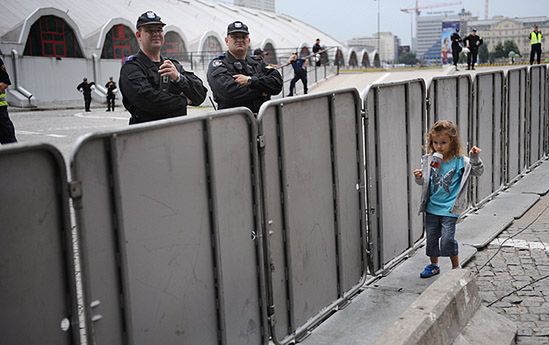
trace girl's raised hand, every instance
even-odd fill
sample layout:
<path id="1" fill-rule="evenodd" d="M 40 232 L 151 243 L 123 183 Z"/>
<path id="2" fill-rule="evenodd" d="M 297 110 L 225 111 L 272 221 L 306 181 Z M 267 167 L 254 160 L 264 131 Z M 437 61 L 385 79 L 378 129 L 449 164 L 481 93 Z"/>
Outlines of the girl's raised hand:
<path id="1" fill-rule="evenodd" d="M 469 154 L 472 155 L 478 154 L 482 151 L 479 147 L 475 146 L 473 146 L 470 150 Z"/>

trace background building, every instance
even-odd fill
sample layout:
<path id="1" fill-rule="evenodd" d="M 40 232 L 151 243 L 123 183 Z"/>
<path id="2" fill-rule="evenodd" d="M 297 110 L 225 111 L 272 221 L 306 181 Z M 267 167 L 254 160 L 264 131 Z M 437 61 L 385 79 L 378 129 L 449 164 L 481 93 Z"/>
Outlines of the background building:
<path id="1" fill-rule="evenodd" d="M 275 12 L 275 0 L 234 0 L 234 4 L 238 6 L 250 8 L 264 11 Z"/>
<path id="2" fill-rule="evenodd" d="M 475 27 L 478 31 L 477 33 L 481 36 L 489 51 L 493 51 L 496 45 L 500 43 L 503 44 L 506 40 L 514 41 L 523 56 L 528 56 L 530 51 L 530 41 L 528 37 L 533 28 L 533 25 L 536 24 L 544 35 L 549 34 L 549 17 L 545 16 L 516 18 L 509 18 L 501 16 L 496 16 L 488 20 L 472 20 L 468 22 L 469 29 Z M 543 50 L 548 50 L 545 46 L 547 40 L 544 36 L 544 41 L 542 45 Z"/>
<path id="3" fill-rule="evenodd" d="M 379 56 L 382 62 L 391 63 L 395 63 L 398 59 L 398 48 L 400 44 L 400 40 L 398 36 L 394 35 L 390 32 L 381 32 L 379 35 Z M 369 49 L 373 52 L 378 50 L 378 35 L 376 32 L 373 36 L 369 37 L 358 37 L 347 41 L 347 46 L 355 48 Z"/>

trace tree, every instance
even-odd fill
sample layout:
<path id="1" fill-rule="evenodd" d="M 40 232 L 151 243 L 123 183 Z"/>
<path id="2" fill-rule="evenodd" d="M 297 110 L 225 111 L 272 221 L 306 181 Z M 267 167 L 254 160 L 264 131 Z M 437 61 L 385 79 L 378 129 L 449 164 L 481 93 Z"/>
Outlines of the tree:
<path id="1" fill-rule="evenodd" d="M 507 57 L 511 51 L 519 55 L 521 54 L 517 45 L 514 41 L 508 40 L 506 40 L 503 44 L 503 49 Z"/>
<path id="2" fill-rule="evenodd" d="M 399 59 L 399 63 L 409 65 L 415 65 L 418 61 L 416 57 L 415 53 L 407 52 L 400 54 Z"/>
<path id="3" fill-rule="evenodd" d="M 494 50 L 491 55 L 493 59 L 503 58 L 506 57 L 505 51 L 504 50 L 503 45 L 500 41 L 495 47 Z"/>

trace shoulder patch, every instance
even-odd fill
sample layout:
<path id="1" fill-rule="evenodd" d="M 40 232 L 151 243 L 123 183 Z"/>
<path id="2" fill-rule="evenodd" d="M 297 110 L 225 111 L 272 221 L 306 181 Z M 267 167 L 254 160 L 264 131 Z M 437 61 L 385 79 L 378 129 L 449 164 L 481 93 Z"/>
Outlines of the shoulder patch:
<path id="1" fill-rule="evenodd" d="M 214 59 L 212 62 L 212 67 L 218 67 L 222 65 L 223 63 L 223 62 L 217 59 Z"/>
<path id="2" fill-rule="evenodd" d="M 124 61 L 124 65 L 125 64 L 132 61 L 136 58 L 135 55 L 131 55 L 127 57 L 126 57 Z"/>

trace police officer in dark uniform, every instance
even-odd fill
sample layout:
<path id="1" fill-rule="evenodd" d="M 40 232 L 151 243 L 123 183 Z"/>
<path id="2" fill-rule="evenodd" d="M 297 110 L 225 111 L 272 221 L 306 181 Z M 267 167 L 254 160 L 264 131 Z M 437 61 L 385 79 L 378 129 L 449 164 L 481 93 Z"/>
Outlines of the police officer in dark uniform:
<path id="1" fill-rule="evenodd" d="M 83 82 L 81 83 L 77 86 L 77 90 L 83 93 L 84 97 L 85 105 L 85 111 L 87 112 L 91 112 L 90 107 L 92 96 L 91 97 L 92 86 L 96 85 L 95 84 L 94 82 L 89 82 L 88 83 L 87 78 L 83 78 Z"/>
<path id="2" fill-rule="evenodd" d="M 470 52 L 467 56 L 467 66 L 468 64 L 467 70 L 475 70 L 475 64 L 477 60 L 478 52 L 479 48 L 483 43 L 483 39 L 477 35 L 477 31 L 474 27 L 471 33 L 463 40 L 466 44 L 470 51 Z"/>
<path id="3" fill-rule="evenodd" d="M 108 106 L 107 111 L 114 111 L 115 109 L 115 93 L 117 89 L 117 87 L 116 82 L 113 81 L 113 77 L 110 77 L 108 82 L 106 83 L 105 87 L 107 90 L 107 104 Z"/>
<path id="4" fill-rule="evenodd" d="M 133 124 L 187 115 L 187 105 L 199 105 L 204 101 L 207 91 L 200 79 L 191 72 L 185 70 L 178 61 L 160 56 L 160 51 L 164 41 L 164 34 L 163 29 L 165 25 L 153 11 L 144 12 L 138 19 L 136 26 L 137 30 L 136 37 L 140 45 L 140 51 L 135 55 L 128 57 L 121 69 L 119 83 L 124 105 L 131 115 L 129 123 Z"/>
<path id="5" fill-rule="evenodd" d="M 459 34 L 459 28 L 456 28 L 456 31 L 452 34 L 450 38 L 451 40 L 451 45 L 453 61 L 456 71 L 458 71 L 458 65 L 460 53 L 462 50 L 461 42 L 461 38 Z"/>
<path id="6" fill-rule="evenodd" d="M 229 24 L 225 41 L 229 50 L 224 54 L 212 60 L 208 67 L 207 78 L 215 100 L 218 104 L 219 109 L 243 106 L 249 108 L 252 112 L 257 113 L 261 105 L 272 96 L 281 92 L 283 84 L 281 75 L 275 68 L 266 64 L 261 57 L 248 56 L 250 41 L 248 27 L 239 21 Z"/>
<path id="7" fill-rule="evenodd" d="M 11 83 L 10 79 L 5 67 L 3 60 L 0 57 L 0 144 L 14 143 L 17 142 L 15 135 L 15 131 L 14 126 L 9 116 L 7 108 L 8 108 L 8 104 L 6 100 L 6 93 L 5 91 Z"/>

